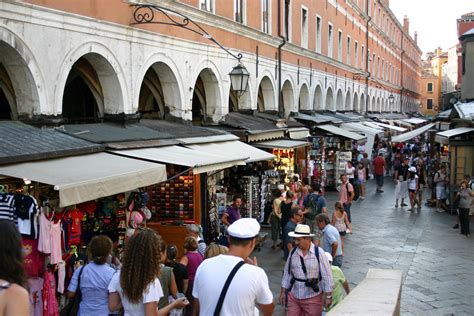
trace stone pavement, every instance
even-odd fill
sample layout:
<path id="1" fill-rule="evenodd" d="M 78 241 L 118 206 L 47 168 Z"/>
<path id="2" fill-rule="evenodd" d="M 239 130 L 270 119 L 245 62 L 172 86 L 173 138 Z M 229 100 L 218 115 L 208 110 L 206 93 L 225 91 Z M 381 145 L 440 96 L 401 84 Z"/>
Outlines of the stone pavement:
<path id="1" fill-rule="evenodd" d="M 454 217 L 446 213 L 438 213 L 425 205 L 420 211 L 414 213 L 407 211 L 409 207 L 394 208 L 394 185 L 388 176 L 385 180 L 385 193 L 376 194 L 373 181 L 369 181 L 366 200 L 357 200 L 352 207 L 353 233 L 346 238 L 343 270 L 353 289 L 365 276 L 369 268 L 398 269 L 404 273 L 401 303 L 401 315 L 474 315 L 474 237 L 467 238 L 452 228 Z M 267 273 L 272 291 L 277 300 L 280 290 L 280 283 L 284 264 L 281 251 L 270 249 L 271 241 L 266 241 L 260 252 L 255 252 L 259 264 Z M 334 209 L 334 203 L 337 199 L 337 192 L 326 192 L 330 214 Z M 281 306 L 277 306 L 275 315 L 285 315 Z M 471 232 L 473 229 L 474 221 L 471 221 Z M 424 200 L 429 192 L 425 190 Z"/>

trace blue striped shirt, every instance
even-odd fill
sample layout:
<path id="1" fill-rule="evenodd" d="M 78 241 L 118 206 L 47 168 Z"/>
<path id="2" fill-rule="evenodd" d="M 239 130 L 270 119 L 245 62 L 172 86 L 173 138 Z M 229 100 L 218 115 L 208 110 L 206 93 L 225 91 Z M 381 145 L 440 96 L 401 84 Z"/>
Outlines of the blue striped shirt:
<path id="1" fill-rule="evenodd" d="M 306 299 L 317 296 L 323 292 L 332 292 L 333 284 L 332 272 L 331 267 L 323 249 L 316 247 L 313 243 L 305 256 L 300 248 L 295 251 L 291 257 L 291 267 L 290 269 L 291 273 L 288 273 L 288 266 L 290 262 L 290 258 L 289 256 L 286 262 L 282 282 L 282 287 L 286 289 L 290 288 L 292 278 L 302 279 L 319 278 L 319 270 L 321 269 L 321 279 L 319 283 L 319 291 L 315 292 L 303 282 L 297 281 L 294 282 L 291 292 L 296 299 Z M 299 256 L 303 258 L 305 266 L 307 271 L 307 275 L 304 274 Z M 315 253 L 316 249 L 319 253 L 319 266 Z"/>

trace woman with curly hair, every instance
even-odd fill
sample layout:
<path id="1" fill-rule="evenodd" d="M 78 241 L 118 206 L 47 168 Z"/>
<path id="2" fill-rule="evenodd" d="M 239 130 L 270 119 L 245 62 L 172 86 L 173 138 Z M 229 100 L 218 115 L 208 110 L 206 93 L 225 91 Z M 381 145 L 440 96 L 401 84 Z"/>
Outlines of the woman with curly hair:
<path id="1" fill-rule="evenodd" d="M 126 316 L 146 316 L 167 315 L 174 308 L 184 308 L 188 303 L 185 298 L 178 299 L 173 302 L 162 309 L 158 310 L 158 303 L 163 294 L 162 288 L 159 280 L 161 251 L 160 249 L 161 237 L 151 230 L 141 230 L 130 238 L 127 243 L 124 252 L 121 272 L 115 274 L 109 286 L 109 310 L 114 312 L 123 307 Z"/>
<path id="2" fill-rule="evenodd" d="M 0 220 L 0 315 L 11 316 L 25 316 L 29 315 L 29 304 L 30 306 L 28 291 L 26 290 L 27 278 L 24 270 L 21 237 L 19 232 L 15 225 L 9 221 L 5 220 Z"/>

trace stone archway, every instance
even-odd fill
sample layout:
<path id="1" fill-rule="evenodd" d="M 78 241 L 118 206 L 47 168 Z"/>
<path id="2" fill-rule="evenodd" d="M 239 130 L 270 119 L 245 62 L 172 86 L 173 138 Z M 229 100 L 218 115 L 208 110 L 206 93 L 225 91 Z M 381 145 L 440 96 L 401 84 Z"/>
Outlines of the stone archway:
<path id="1" fill-rule="evenodd" d="M 353 106 L 353 111 L 360 112 L 359 105 L 359 98 L 357 94 L 358 93 L 354 93 L 353 99 L 353 103 L 352 108 Z"/>
<path id="2" fill-rule="evenodd" d="M 325 101 L 326 106 L 325 109 L 330 111 L 334 110 L 335 106 L 334 105 L 334 99 L 333 92 L 331 87 L 330 86 L 327 90 L 326 95 L 326 103 Z"/>
<path id="3" fill-rule="evenodd" d="M 371 112 L 375 112 L 376 110 L 376 103 L 375 96 L 373 96 L 372 99 L 370 106 L 370 110 Z"/>
<path id="4" fill-rule="evenodd" d="M 363 94 L 361 94 L 360 99 L 359 108 L 358 112 L 361 113 L 362 113 L 366 112 L 365 105 L 366 107 L 366 102 L 365 95 Z"/>
<path id="5" fill-rule="evenodd" d="M 257 103 L 257 110 L 260 112 L 270 111 L 273 110 L 277 110 L 277 106 L 275 98 L 275 93 L 274 86 L 271 80 L 268 76 L 264 76 L 261 80 L 258 88 Z"/>
<path id="6" fill-rule="evenodd" d="M 180 108 L 181 97 L 176 76 L 168 65 L 163 62 L 156 62 L 147 70 L 142 81 L 139 94 L 138 111 L 145 118 L 166 119 L 171 115 L 176 112 L 176 109 Z"/>
<path id="7" fill-rule="evenodd" d="M 378 97 L 376 101 L 376 107 L 375 111 L 377 112 L 381 112 L 381 101 L 379 97 Z"/>
<path id="8" fill-rule="evenodd" d="M 344 110 L 346 111 L 350 111 L 352 110 L 351 103 L 352 99 L 351 94 L 349 89 L 346 94 L 345 101 L 345 105 Z"/>
<path id="9" fill-rule="evenodd" d="M 294 108 L 294 90 L 290 80 L 286 80 L 283 85 L 282 87 L 281 96 L 283 103 L 283 109 L 279 109 L 284 111 L 285 115 L 285 117 L 289 117 L 288 116 Z"/>
<path id="10" fill-rule="evenodd" d="M 324 110 L 323 97 L 322 90 L 320 85 L 317 85 L 314 94 L 313 105 L 313 109 L 317 111 L 320 110 Z"/>
<path id="11" fill-rule="evenodd" d="M 305 84 L 304 83 L 301 87 L 299 97 L 299 110 L 307 110 L 307 111 L 311 110 L 310 98 L 308 86 Z"/>
<path id="12" fill-rule="evenodd" d="M 342 90 L 338 90 L 337 92 L 336 103 L 336 110 L 339 111 L 344 111 L 344 104 Z"/>
<path id="13" fill-rule="evenodd" d="M 194 125 L 200 125 L 204 121 L 212 121 L 217 110 L 220 106 L 220 102 L 221 98 L 218 79 L 211 68 L 204 68 L 199 74 L 194 85 L 192 103 L 192 121 Z"/>
<path id="14" fill-rule="evenodd" d="M 0 119 L 16 120 L 20 116 L 24 116 L 31 117 L 35 114 L 40 113 L 40 101 L 36 83 L 28 64 L 23 57 L 21 52 L 16 49 L 5 42 L 0 40 Z M 25 48 L 19 43 L 14 43 L 20 48 Z"/>

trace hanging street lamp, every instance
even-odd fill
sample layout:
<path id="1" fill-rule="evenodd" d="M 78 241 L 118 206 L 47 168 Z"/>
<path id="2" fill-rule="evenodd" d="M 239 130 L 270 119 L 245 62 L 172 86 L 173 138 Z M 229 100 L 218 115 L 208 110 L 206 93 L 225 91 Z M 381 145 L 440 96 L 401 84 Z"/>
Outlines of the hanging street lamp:
<path id="1" fill-rule="evenodd" d="M 243 64 L 239 62 L 232 70 L 229 74 L 231 82 L 232 88 L 240 97 L 242 95 L 247 91 L 250 74 Z"/>

